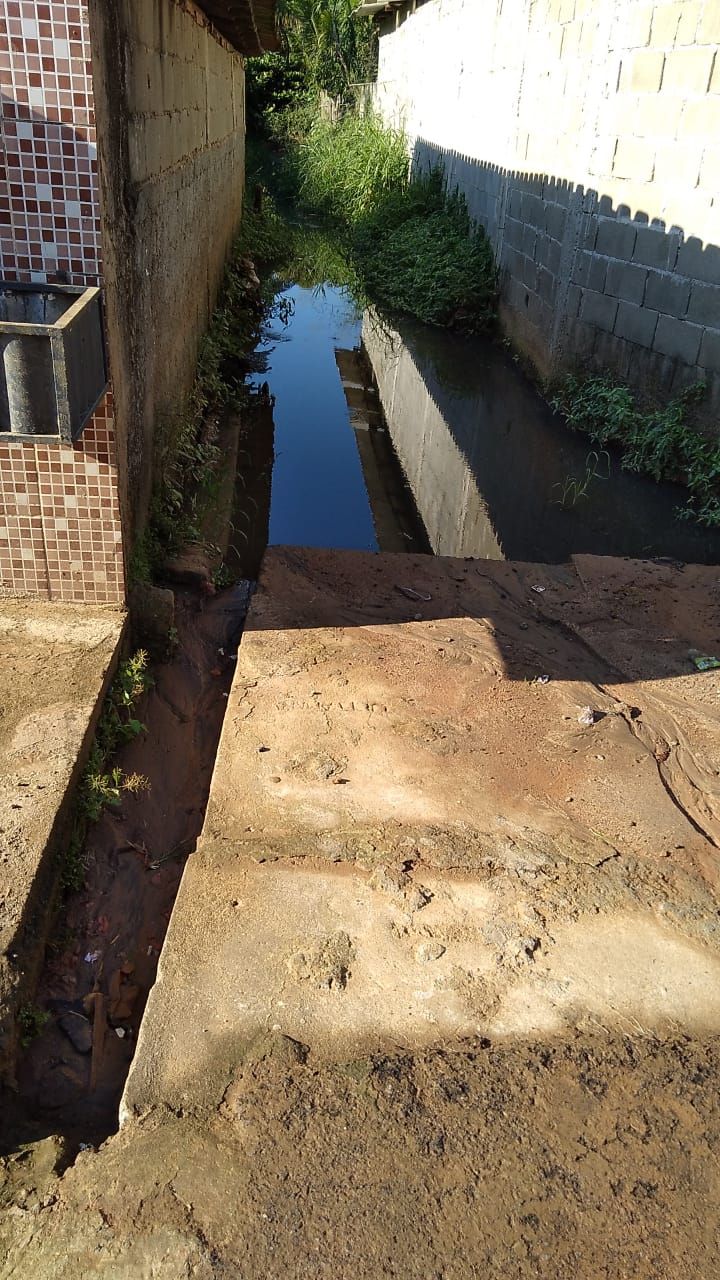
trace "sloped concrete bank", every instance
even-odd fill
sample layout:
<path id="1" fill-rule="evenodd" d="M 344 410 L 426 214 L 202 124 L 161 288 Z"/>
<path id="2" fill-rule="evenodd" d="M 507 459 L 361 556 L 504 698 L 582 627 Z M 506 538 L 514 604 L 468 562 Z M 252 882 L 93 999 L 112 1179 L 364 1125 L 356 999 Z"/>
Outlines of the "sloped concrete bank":
<path id="1" fill-rule="evenodd" d="M 0 1009 L 0 1076 L 5 1084 L 13 1078 L 18 1032 L 15 1016 L 21 1003 L 32 998 L 42 960 L 55 901 L 63 851 L 71 823 L 74 790 L 89 750 L 104 696 L 120 653 L 126 618 L 121 610 L 4 599 L 0 604 Z"/>
<path id="2" fill-rule="evenodd" d="M 0 1275 L 333 1278 L 588 1277 L 714 1275 L 719 1196 L 715 1154 L 720 1146 L 720 918 L 718 906 L 720 672 L 696 669 L 695 658 L 712 655 L 720 617 L 718 574 L 710 568 L 584 557 L 556 566 L 275 548 L 268 550 L 239 651 L 200 844 L 187 862 L 123 1099 L 121 1132 L 95 1153 L 82 1154 L 60 1182 L 38 1178 L 36 1195 L 0 1223 L 7 1254 Z"/>

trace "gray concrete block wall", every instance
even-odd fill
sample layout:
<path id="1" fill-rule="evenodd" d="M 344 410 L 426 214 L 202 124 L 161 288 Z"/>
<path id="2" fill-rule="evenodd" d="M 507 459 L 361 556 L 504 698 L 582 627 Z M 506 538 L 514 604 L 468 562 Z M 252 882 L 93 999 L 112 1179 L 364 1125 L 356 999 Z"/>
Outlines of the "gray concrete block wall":
<path id="1" fill-rule="evenodd" d="M 183 412 L 194 380 L 198 347 L 210 319 L 228 255 L 240 222 L 244 180 L 244 65 L 241 56 L 218 37 L 193 0 L 119 0 L 110 6 L 103 0 L 89 0 L 97 111 L 107 314 L 121 463 L 125 526 L 133 534 L 143 526 L 162 437 Z"/>
<path id="2" fill-rule="evenodd" d="M 501 277 L 501 318 L 508 333 L 545 376 L 576 368 L 615 370 L 642 386 L 674 391 L 701 377 L 710 383 L 709 416 L 720 412 L 720 23 L 720 0 L 506 0 L 480 5 L 474 0 L 428 0 L 405 18 L 388 19 L 382 30 L 376 103 L 388 122 L 405 127 L 416 168 L 443 162 L 449 183 L 465 192 L 471 213 L 485 226 L 495 250 Z"/>

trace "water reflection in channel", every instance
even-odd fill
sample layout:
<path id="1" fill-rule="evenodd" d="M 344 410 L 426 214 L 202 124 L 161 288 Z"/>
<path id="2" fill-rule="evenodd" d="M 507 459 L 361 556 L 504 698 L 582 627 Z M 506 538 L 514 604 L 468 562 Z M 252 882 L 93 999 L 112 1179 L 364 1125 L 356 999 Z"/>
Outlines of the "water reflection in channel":
<path id="1" fill-rule="evenodd" d="M 362 330 L 362 342 L 373 372 L 394 447 L 406 474 L 435 554 L 560 563 L 577 553 L 646 557 L 663 556 L 704 563 L 720 561 L 720 535 L 678 519 L 675 511 L 685 498 L 682 489 L 621 470 L 618 456 L 596 453 L 587 438 L 572 433 L 550 409 L 504 349 L 486 340 L 464 338 L 410 322 L 392 328 L 366 312 Z"/>
<path id="2" fill-rule="evenodd" d="M 684 491 L 622 470 L 617 455 L 597 454 L 587 438 L 569 432 L 502 347 L 487 340 L 462 337 L 404 320 L 390 326 L 367 311 L 362 317 L 347 291 L 327 285 L 312 290 L 295 285 L 287 291 L 295 310 L 286 330 L 270 335 L 268 382 L 274 401 L 274 451 L 269 522 L 269 543 L 353 549 L 431 551 L 437 554 L 560 563 L 576 553 L 673 558 L 704 563 L 720 562 L 720 536 L 676 517 Z"/>

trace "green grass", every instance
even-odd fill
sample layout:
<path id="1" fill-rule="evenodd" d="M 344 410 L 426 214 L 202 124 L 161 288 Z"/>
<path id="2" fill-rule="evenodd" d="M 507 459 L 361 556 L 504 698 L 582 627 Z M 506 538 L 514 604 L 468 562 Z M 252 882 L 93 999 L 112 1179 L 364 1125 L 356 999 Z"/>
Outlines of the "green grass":
<path id="1" fill-rule="evenodd" d="M 144 732 L 146 728 L 134 713 L 139 698 L 153 685 L 147 667 L 147 653 L 139 649 L 135 654 L 120 663 L 104 703 L 89 756 L 78 787 L 73 826 L 60 860 L 60 886 L 65 893 L 79 891 L 85 883 L 87 865 L 84 847 L 89 824 L 97 821 L 106 806 L 115 807 L 120 804 L 123 794 L 135 794 L 150 787 L 147 778 L 137 773 L 127 773 L 111 761 L 118 749 Z"/>
<path id="2" fill-rule="evenodd" d="M 409 163 L 404 134 L 385 128 L 376 116 L 348 114 L 336 126 L 321 120 L 315 122 L 306 140 L 300 144 L 297 160 L 300 199 L 305 206 L 347 226 L 355 226 L 365 217 L 376 210 L 389 197 L 407 188 Z"/>
<path id="3" fill-rule="evenodd" d="M 622 468 L 651 475 L 656 481 L 667 480 L 682 484 L 688 491 L 688 501 L 677 513 L 684 518 L 693 519 L 707 527 L 720 527 L 720 444 L 704 436 L 689 420 L 690 409 L 704 395 L 704 384 L 698 383 L 664 406 L 643 406 L 634 391 L 605 374 L 583 379 L 567 377 L 551 398 L 552 407 L 561 412 L 572 428 L 583 432 L 602 448 L 613 445 L 620 449 Z"/>
<path id="4" fill-rule="evenodd" d="M 484 231 L 470 218 L 464 196 L 447 190 L 442 170 L 410 180 L 406 137 L 384 126 L 376 116 L 349 113 L 336 125 L 317 120 L 300 143 L 286 136 L 284 158 L 269 169 L 265 156 L 264 178 L 278 186 L 280 198 L 310 216 L 319 217 L 326 226 L 325 241 L 291 227 L 281 258 L 290 277 L 297 281 L 325 265 L 327 281 L 347 284 L 361 305 L 372 303 L 389 312 L 410 315 L 430 324 L 476 332 L 492 327 L 496 315 L 497 279 L 492 251 Z"/>

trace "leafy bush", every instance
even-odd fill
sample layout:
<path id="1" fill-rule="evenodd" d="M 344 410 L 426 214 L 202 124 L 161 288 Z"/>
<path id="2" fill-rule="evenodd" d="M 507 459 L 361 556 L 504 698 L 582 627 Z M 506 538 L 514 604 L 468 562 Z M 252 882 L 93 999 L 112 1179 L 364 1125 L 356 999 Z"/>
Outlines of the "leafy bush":
<path id="1" fill-rule="evenodd" d="M 471 220 L 463 196 L 445 192 L 441 171 L 411 183 L 400 199 L 395 193 L 378 207 L 355 232 L 355 250 L 363 267 L 368 293 L 389 310 L 412 314 L 426 323 L 475 331 L 490 327 L 495 317 L 497 281 L 493 252 L 484 231 Z"/>
<path id="2" fill-rule="evenodd" d="M 410 181 L 405 136 L 386 128 L 376 117 L 349 115 L 337 125 L 317 122 L 308 140 L 297 152 L 300 198 L 305 206 L 335 221 L 345 230 L 363 295 L 391 311 L 410 314 L 427 323 L 475 331 L 489 327 L 495 317 L 497 281 L 492 249 L 483 230 L 471 220 L 463 195 L 447 192 L 442 169 Z"/>
<path id="3" fill-rule="evenodd" d="M 642 408 L 631 389 L 603 374 L 582 380 L 568 376 L 551 400 L 552 406 L 563 414 L 570 426 L 587 434 L 602 447 L 612 443 L 620 447 L 622 455 L 622 466 L 626 469 L 649 474 L 657 481 L 668 480 L 682 483 L 689 490 L 689 501 L 679 514 L 710 527 L 720 527 L 720 444 L 706 438 L 687 421 L 688 409 L 704 394 L 704 384 L 697 384 L 663 407 Z"/>

